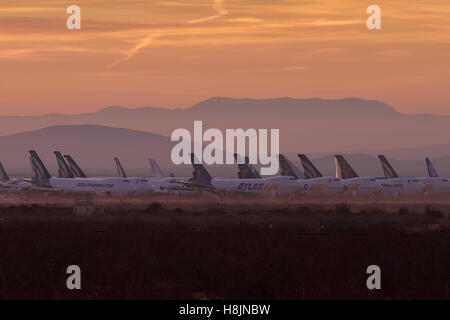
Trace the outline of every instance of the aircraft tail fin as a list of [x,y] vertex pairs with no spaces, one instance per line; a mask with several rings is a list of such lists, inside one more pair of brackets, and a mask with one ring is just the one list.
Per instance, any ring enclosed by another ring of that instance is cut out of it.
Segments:
[[429,176],[430,177],[438,177],[438,174],[433,165],[428,157],[424,160],[426,160],[426,164]]
[[195,163],[197,162],[194,154],[192,152],[191,154],[191,162],[193,166],[194,171],[192,172],[193,176],[192,182],[196,184],[205,185],[211,185],[211,182],[212,178],[202,163]]
[[323,176],[320,172],[313,164],[305,154],[298,154],[297,156],[299,157],[301,162],[304,169],[306,179],[316,178],[323,177]]
[[1,162],[0,163],[0,181],[9,181],[10,179],[8,175]]
[[281,154],[279,155],[280,167],[280,172],[281,176],[291,176],[297,179],[303,179],[305,178],[305,174],[297,167],[287,158],[283,155]]
[[398,175],[389,162],[384,155],[378,155],[379,160],[380,160],[383,171],[386,178],[396,178],[400,177]]
[[242,156],[234,152],[234,156],[239,168],[238,177],[241,179],[256,179],[261,178],[261,177],[258,172],[254,167],[253,165],[249,164],[249,159],[246,155],[244,159]]
[[74,176],[67,163],[60,152],[58,151],[56,151],[54,152],[58,163],[58,177],[61,178],[74,178]]
[[148,159],[150,164],[152,174],[152,178],[166,178],[166,176],[160,168],[157,163],[153,158],[150,158]]
[[115,157],[114,160],[116,164],[117,169],[119,177],[123,178],[127,178],[127,176],[123,167],[118,157]]
[[337,154],[335,157],[336,158],[340,169],[341,177],[343,179],[347,179],[354,178],[358,177],[358,175],[342,155]]
[[87,176],[83,171],[77,164],[71,155],[64,155],[70,168],[72,172],[75,177],[83,178],[87,178]]
[[30,154],[30,158],[32,167],[37,179],[41,181],[50,179],[52,177],[51,176],[49,172],[41,160],[36,151],[32,150],[29,151]]

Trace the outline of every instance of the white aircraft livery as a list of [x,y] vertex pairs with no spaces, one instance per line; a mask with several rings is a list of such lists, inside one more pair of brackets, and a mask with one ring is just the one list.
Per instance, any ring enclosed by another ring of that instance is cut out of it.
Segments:
[[10,179],[10,178],[3,166],[1,162],[0,163],[0,193],[14,193],[21,192],[30,191],[33,189],[33,185],[29,182],[23,180],[17,179]]
[[383,194],[388,196],[399,197],[420,196],[425,195],[426,190],[426,186],[418,179],[414,177],[399,177],[384,155],[378,155],[384,174],[386,179],[377,179],[378,183],[381,185]]
[[365,177],[360,177],[350,165],[342,155],[335,155],[336,160],[340,170],[341,176],[341,180],[344,185],[346,190],[344,194],[350,195],[353,197],[372,196],[380,194],[382,189],[381,185],[377,182],[375,178]]
[[254,194],[274,196],[282,196],[291,195],[299,192],[304,188],[294,177],[288,176],[280,176],[257,179],[236,179],[212,178],[206,169],[202,164],[195,163],[193,154],[191,154],[191,159],[194,170],[193,173],[193,177],[191,181],[184,183],[184,185],[194,190],[206,191],[222,195],[243,194]]
[[120,178],[58,178],[52,177],[35,150],[30,150],[30,158],[35,177],[29,181],[35,186],[49,188],[62,193],[75,193],[101,195],[122,196],[131,195],[135,193],[136,189],[128,179]]
[[281,174],[283,176],[291,176],[297,179],[298,183],[302,185],[304,193],[309,196],[339,196],[345,191],[344,186],[340,180],[340,179],[333,177],[323,177],[320,172],[304,154],[300,154],[298,155],[305,170],[304,173],[283,155],[279,155]]
[[151,167],[152,177],[149,182],[151,185],[153,192],[157,194],[167,194],[174,195],[189,194],[193,192],[182,184],[187,182],[191,179],[187,177],[182,177],[168,176],[161,170],[157,163],[153,158],[148,158]]
[[151,185],[150,179],[143,177],[128,177],[120,161],[116,156],[114,160],[116,164],[119,177],[124,178],[128,180],[132,183],[136,190],[136,195],[145,195],[153,192],[153,189]]
[[425,184],[426,190],[426,195],[431,196],[437,196],[450,195],[450,181],[447,179],[439,176],[429,158],[426,158],[425,160],[429,177],[417,177],[418,180]]

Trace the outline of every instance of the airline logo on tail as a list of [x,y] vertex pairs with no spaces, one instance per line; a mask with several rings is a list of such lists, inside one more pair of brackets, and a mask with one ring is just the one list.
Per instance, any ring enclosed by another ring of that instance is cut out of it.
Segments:
[[30,153],[30,157],[32,168],[35,173],[38,180],[43,181],[47,180],[51,178],[51,176],[46,167],[45,167],[43,163],[36,152],[37,151],[31,150],[28,152]]
[[338,162],[341,174],[342,179],[347,179],[354,178],[358,177],[358,175],[349,164],[342,155],[335,155],[336,158]]
[[191,160],[193,167],[194,171],[192,172],[193,176],[192,182],[197,184],[206,185],[210,185],[211,183],[212,178],[204,167],[202,163],[196,163],[195,155],[191,152]]
[[82,170],[77,164],[71,156],[72,155],[64,155],[64,156],[66,159],[71,170],[75,177],[83,178],[87,178],[86,174],[82,171]]
[[301,162],[304,169],[306,179],[318,178],[323,176],[320,172],[307,157],[305,154],[298,154],[298,158],[299,157]]
[[8,175],[1,162],[0,163],[0,181],[6,182],[4,181],[9,181],[10,179]]
[[390,178],[396,178],[400,177],[398,175],[392,167],[384,155],[378,155],[385,177],[389,179]]
[[426,164],[429,176],[430,177],[438,177],[437,171],[435,169],[429,158],[424,159],[426,160]]
[[238,175],[239,179],[257,179],[261,178],[261,177],[257,171],[253,166],[249,164],[249,159],[246,155],[244,159],[242,157],[236,153],[234,153],[235,160],[237,161],[239,170]]
[[280,153],[279,157],[281,172],[280,171],[281,176],[291,176],[297,179],[299,179],[300,178],[296,175],[285,156],[281,154]]
[[55,151],[54,153],[55,153],[58,164],[58,177],[61,178],[74,178],[74,176],[68,165],[64,159],[62,155],[59,151]]
[[117,169],[119,177],[123,178],[127,178],[127,176],[123,167],[121,164],[120,160],[116,157],[115,156],[114,160],[116,164]]

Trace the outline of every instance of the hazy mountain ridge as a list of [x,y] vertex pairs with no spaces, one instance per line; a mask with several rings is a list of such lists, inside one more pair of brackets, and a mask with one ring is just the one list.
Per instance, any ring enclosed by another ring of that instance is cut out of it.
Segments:
[[[0,137],[0,147],[2,151],[0,160],[11,175],[30,176],[31,172],[28,157],[28,150],[33,149],[37,150],[42,159],[52,173],[56,175],[57,169],[54,151],[58,150],[66,154],[72,154],[79,164],[90,176],[97,175],[116,175],[117,173],[113,159],[116,155],[120,158],[129,176],[150,176],[150,171],[147,159],[152,156],[157,160],[165,172],[172,171],[179,175],[190,176],[192,169],[190,165],[174,166],[169,158],[173,144],[168,137],[150,133],[127,129],[93,125],[75,125],[73,126],[54,126],[42,129]],[[375,154],[351,153],[346,155],[348,161],[361,176],[379,176],[383,175],[378,159]],[[427,174],[424,159],[410,161],[399,160],[392,156],[395,150],[385,154],[391,161],[398,174],[405,176],[410,175],[423,176]],[[333,154],[332,150],[326,155],[308,154],[319,169],[325,175],[335,175]],[[223,165],[221,166],[207,166],[212,175],[224,177],[237,177],[237,165]],[[450,177],[450,156],[432,158],[439,175]],[[282,151],[300,168],[300,162],[295,153],[287,153]],[[304,152],[298,149],[298,153]]]
[[175,128],[186,128],[192,130],[193,120],[203,120],[204,128],[280,128],[282,150],[294,152],[299,149],[311,152],[326,152],[330,150],[360,150],[369,146],[371,150],[380,150],[417,147],[429,145],[450,143],[450,116],[418,115],[408,115],[400,113],[391,107],[378,101],[353,98],[331,100],[315,98],[307,99],[280,98],[276,99],[239,99],[216,97],[198,103],[187,109],[168,109],[153,107],[130,109],[122,107],[108,107],[95,112],[75,115],[53,114],[32,117],[0,117],[0,135],[4,135],[33,130],[55,125],[69,125],[90,124],[133,129],[169,136]]
[[28,157],[28,150],[33,149],[37,151],[44,162],[52,172],[56,173],[57,167],[53,151],[58,150],[65,154],[71,154],[89,174],[103,174],[107,172],[115,172],[115,167],[113,161],[113,156],[119,156],[124,163],[125,167],[131,169],[130,174],[134,168],[149,168],[147,159],[152,156],[167,164],[170,159],[171,142],[169,138],[155,134],[127,129],[93,125],[76,125],[72,126],[54,126],[32,131],[0,137],[0,150],[7,150],[2,152],[0,160],[9,171],[18,173],[31,172]]

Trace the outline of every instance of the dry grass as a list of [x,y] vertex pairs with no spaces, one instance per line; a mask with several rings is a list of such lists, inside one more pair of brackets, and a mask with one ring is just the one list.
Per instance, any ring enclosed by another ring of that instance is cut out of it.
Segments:
[[[450,299],[450,233],[447,204],[397,203],[372,204],[355,202],[349,204],[323,203],[305,203],[247,200],[232,201],[209,199],[198,202],[187,199],[162,199],[165,203],[138,200],[131,202],[107,200],[98,201],[108,209],[104,215],[85,217],[75,216],[71,211],[70,202],[42,201],[38,204],[21,206],[6,204],[0,208],[0,298],[49,299],[265,299]],[[77,263],[82,269],[82,290],[77,292],[66,290],[66,266]],[[365,269],[372,264],[380,265],[382,272],[382,291],[367,291]]]

